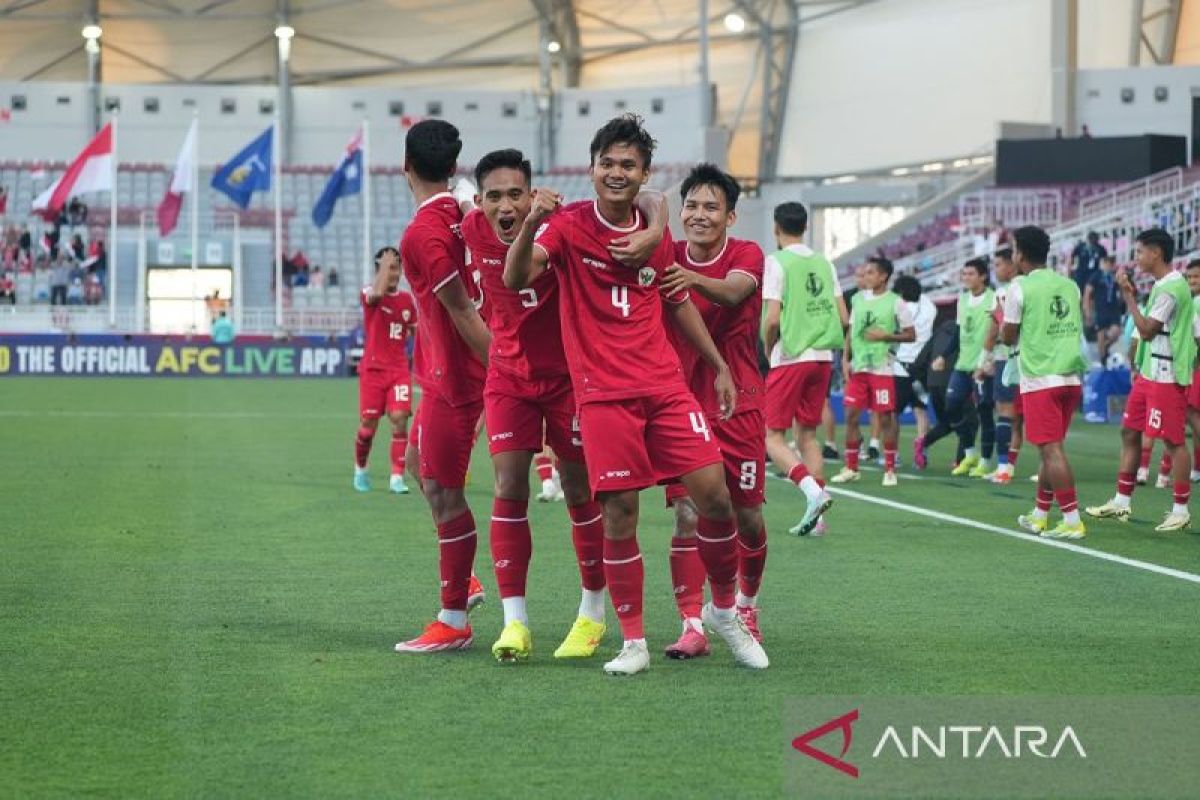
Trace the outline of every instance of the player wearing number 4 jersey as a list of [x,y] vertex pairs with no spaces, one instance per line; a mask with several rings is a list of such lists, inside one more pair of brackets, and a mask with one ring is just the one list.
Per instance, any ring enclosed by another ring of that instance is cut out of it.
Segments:
[[863,409],[879,414],[885,459],[884,486],[895,486],[897,482],[895,467],[898,427],[896,418],[893,343],[915,341],[915,323],[907,306],[900,297],[887,289],[893,272],[893,264],[882,256],[869,259],[863,274],[864,289],[854,295],[843,355],[843,367],[846,384],[844,400],[846,408],[846,466],[830,480],[841,483],[858,480],[859,447],[861,443],[858,418]]
[[[687,291],[731,371],[738,394],[734,416],[723,420],[714,384],[716,376],[672,325],[668,327],[692,391],[702,407],[723,456],[726,484],[731,495],[738,529],[738,579],[737,613],[758,641],[757,598],[766,558],[767,542],[761,507],[764,500],[765,463],[764,426],[762,407],[764,388],[757,362],[757,332],[761,315],[762,250],[755,244],[728,237],[728,230],[735,221],[739,187],[734,179],[711,164],[701,164],[681,183],[682,221],[687,241],[675,243],[675,265],[668,270],[663,285],[668,292]],[[675,535],[671,542],[670,567],[675,600],[684,625],[681,638],[665,650],[667,657],[682,659],[709,654],[709,646],[700,620],[705,572],[696,537],[698,510],[681,483],[667,485],[667,502],[675,509]]]
[[364,318],[364,351],[358,366],[360,426],[356,436],[354,488],[361,492],[369,491],[370,487],[367,465],[372,443],[381,416],[386,413],[392,426],[390,491],[400,494],[409,493],[404,478],[408,423],[411,407],[411,383],[406,346],[409,333],[416,323],[416,309],[412,296],[399,288],[401,272],[399,253],[394,247],[384,247],[375,256],[375,282],[364,289],[361,296]]
[[476,548],[476,524],[464,496],[465,475],[483,405],[484,368],[491,337],[479,311],[487,312],[483,297],[466,267],[460,229],[462,210],[448,189],[462,145],[457,129],[442,120],[425,120],[412,127],[406,135],[404,170],[418,209],[403,236],[400,248],[404,269],[414,293],[419,312],[414,368],[423,392],[414,427],[416,443],[410,437],[408,461],[419,460],[422,493],[429,504],[437,530],[442,609],[419,637],[396,645],[397,652],[437,652],[469,647],[473,636],[467,620],[468,602],[482,594],[471,572]]
[[1141,377],[1133,385],[1122,421],[1122,446],[1116,493],[1106,504],[1086,508],[1090,516],[1128,521],[1131,513],[1131,499],[1136,484],[1135,475],[1143,437],[1162,439],[1167,456],[1171,459],[1175,503],[1155,530],[1164,531],[1184,530],[1190,526],[1189,511],[1191,456],[1186,444],[1186,423],[1188,399],[1196,358],[1197,323],[1190,289],[1183,275],[1173,269],[1174,239],[1168,232],[1154,227],[1137,236],[1136,257],[1139,268],[1155,278],[1144,315],[1137,305],[1135,290],[1126,272],[1117,273],[1117,282],[1141,342],[1138,349],[1137,366]]
[[[493,334],[484,396],[486,423],[495,473],[495,491],[490,534],[491,552],[506,624],[492,650],[501,662],[523,661],[531,655],[532,641],[525,600],[532,541],[528,515],[530,463],[546,439],[557,456],[583,588],[578,617],[555,657],[588,657],[594,653],[605,631],[602,513],[599,504],[592,499],[575,412],[575,401],[562,345],[557,279],[547,271],[519,292],[504,286],[502,273],[507,250],[531,210],[530,164],[520,151],[510,149],[488,153],[478,163],[474,174],[479,189],[462,225],[469,267],[479,275],[483,292],[489,299],[489,326]],[[656,199],[645,197],[646,206],[656,205],[657,231],[638,232],[634,237],[641,250],[632,257],[644,261],[657,247],[666,218],[660,194]]]
[[648,668],[649,657],[642,624],[643,566],[636,536],[639,489],[679,477],[698,508],[697,536],[699,552],[709,576],[713,601],[702,610],[703,623],[729,644],[738,663],[755,668],[767,667],[767,655],[735,612],[738,560],[736,527],[718,449],[702,408],[686,387],[678,357],[663,333],[664,307],[715,374],[722,415],[728,419],[735,407],[735,391],[730,371],[685,292],[666,296],[662,289],[663,272],[674,262],[670,237],[665,235],[653,257],[641,268],[626,267],[612,256],[610,243],[646,226],[633,201],[648,177],[654,142],[635,115],[624,115],[599,129],[590,148],[595,201],[549,217],[560,201],[552,192],[536,191],[532,210],[507,256],[504,283],[517,291],[531,286],[548,268],[558,280],[564,347],[575,391],[590,483],[604,509],[604,567],[608,589],[622,629],[625,646],[604,668],[610,674],[632,675]]

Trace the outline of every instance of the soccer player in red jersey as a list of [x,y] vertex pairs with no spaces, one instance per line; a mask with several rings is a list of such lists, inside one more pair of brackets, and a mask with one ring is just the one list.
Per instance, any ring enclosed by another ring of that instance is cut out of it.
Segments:
[[[698,164],[683,182],[681,220],[687,241],[675,242],[675,265],[668,269],[662,286],[668,293],[687,291],[731,371],[737,391],[735,413],[728,419],[722,419],[713,371],[671,325],[668,330],[682,361],[688,385],[703,409],[722,454],[727,485],[735,513],[738,535],[739,587],[736,610],[756,640],[762,641],[757,627],[757,596],[767,553],[766,533],[761,511],[765,488],[765,424],[763,412],[764,382],[758,368],[757,341],[761,315],[764,254],[757,244],[729,237],[740,189],[735,179],[711,164]],[[666,648],[666,656],[680,660],[709,654],[709,646],[700,620],[705,572],[696,542],[697,508],[680,482],[667,485],[667,501],[675,510],[675,535],[671,542],[670,563],[675,600],[684,624],[680,639]]]
[[403,236],[400,249],[405,272],[418,306],[418,326],[413,368],[423,393],[414,424],[415,444],[410,437],[408,458],[418,460],[421,485],[437,528],[442,610],[418,638],[395,645],[398,652],[428,652],[466,648],[473,642],[467,614],[476,544],[476,525],[464,495],[465,478],[478,420],[483,410],[483,383],[491,336],[479,311],[484,299],[466,264],[460,229],[463,212],[449,190],[449,180],[454,174],[462,144],[456,127],[442,120],[430,119],[411,127],[406,136],[404,170],[418,209]]
[[515,290],[529,288],[548,268],[558,281],[564,347],[574,386],[591,487],[603,506],[605,540],[603,558],[607,587],[623,631],[624,647],[604,668],[610,674],[634,674],[648,668],[649,658],[642,622],[644,570],[636,537],[639,489],[679,477],[698,509],[697,536],[699,551],[708,571],[713,599],[700,613],[705,626],[719,634],[730,646],[738,663],[759,669],[768,666],[766,654],[735,612],[738,558],[736,525],[719,452],[702,407],[687,389],[680,362],[663,329],[664,307],[714,373],[721,414],[727,418],[734,410],[736,392],[730,370],[705,329],[702,318],[683,291],[667,297],[661,285],[664,272],[674,261],[670,237],[665,235],[653,257],[639,269],[620,264],[609,249],[614,240],[646,226],[633,201],[648,177],[654,142],[635,115],[625,115],[612,120],[598,131],[589,147],[595,200],[551,215],[561,200],[554,192],[536,191],[531,211],[507,255],[504,283]]
[[411,381],[406,346],[409,334],[416,324],[417,312],[412,296],[399,288],[401,273],[399,252],[393,247],[383,247],[375,256],[376,277],[372,285],[363,289],[361,296],[364,318],[364,352],[358,367],[360,424],[355,443],[354,488],[361,492],[369,491],[368,459],[381,414],[386,413],[392,425],[390,491],[406,495],[409,490],[404,479],[408,424],[411,408]]
[[[484,396],[489,443],[495,471],[495,494],[490,535],[492,556],[504,612],[505,626],[492,651],[499,661],[525,661],[532,648],[525,600],[527,575],[532,550],[528,513],[530,462],[546,440],[557,456],[583,587],[578,617],[555,657],[591,657],[605,632],[602,513],[590,490],[576,415],[576,404],[562,344],[557,279],[547,272],[518,292],[503,284],[503,267],[509,246],[529,213],[531,202],[531,165],[519,150],[509,149],[488,153],[476,164],[476,208],[465,215],[462,227],[470,267],[480,276],[481,289],[489,299],[489,326],[493,334]],[[658,229],[633,235],[643,244],[642,261],[652,255],[662,236],[667,211],[655,208]],[[657,204],[644,192],[640,196],[648,208]]]

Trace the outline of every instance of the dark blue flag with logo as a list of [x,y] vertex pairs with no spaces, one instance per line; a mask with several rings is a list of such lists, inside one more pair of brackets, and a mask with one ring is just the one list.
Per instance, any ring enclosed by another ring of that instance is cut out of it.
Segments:
[[312,210],[312,222],[319,228],[327,224],[333,212],[336,202],[342,197],[359,193],[362,189],[362,168],[363,156],[360,131],[351,141],[341,162],[328,181]]
[[242,209],[248,208],[252,194],[257,191],[266,191],[271,188],[273,127],[270,127],[220,168],[214,175],[211,182],[212,188],[223,193]]

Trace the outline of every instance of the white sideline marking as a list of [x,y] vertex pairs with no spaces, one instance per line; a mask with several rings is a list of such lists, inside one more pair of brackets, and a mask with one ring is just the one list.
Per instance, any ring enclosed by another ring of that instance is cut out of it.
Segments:
[[144,411],[94,410],[82,409],[78,410],[0,410],[0,417],[60,417],[83,418],[198,418],[233,419],[353,419],[354,415],[336,414],[230,411],[226,412],[210,411]]
[[1041,538],[1037,536],[953,515],[845,489],[827,486],[826,490],[833,494],[849,497],[867,502],[1001,535],[1020,540],[1076,553],[1193,583],[1200,584],[1200,575],[1081,546],[1064,541]]

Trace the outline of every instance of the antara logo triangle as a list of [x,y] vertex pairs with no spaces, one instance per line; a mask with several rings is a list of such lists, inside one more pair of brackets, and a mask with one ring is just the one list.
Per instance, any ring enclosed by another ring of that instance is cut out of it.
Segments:
[[[802,753],[842,772],[854,778],[859,777],[859,770],[855,765],[843,760],[851,745],[853,734],[852,725],[859,719],[859,709],[855,710],[833,719],[796,737],[792,742],[792,747]],[[840,754],[836,757],[814,747],[811,743],[836,730],[842,730],[842,745]]]

